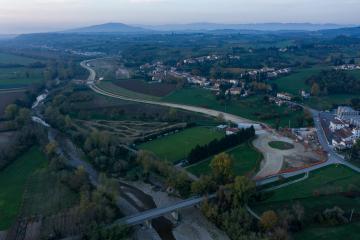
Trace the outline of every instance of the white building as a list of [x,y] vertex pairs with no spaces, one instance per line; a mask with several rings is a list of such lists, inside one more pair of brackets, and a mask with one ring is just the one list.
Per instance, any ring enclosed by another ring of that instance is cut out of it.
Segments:
[[329,127],[332,132],[333,132],[349,127],[349,124],[338,118],[336,118],[330,122],[330,126]]
[[291,95],[287,93],[278,93],[277,96],[277,98],[289,101],[293,100],[292,99],[292,95]]

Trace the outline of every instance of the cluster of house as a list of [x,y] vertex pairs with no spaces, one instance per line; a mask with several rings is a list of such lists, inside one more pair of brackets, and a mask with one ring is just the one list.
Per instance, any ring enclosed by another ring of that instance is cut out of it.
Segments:
[[245,73],[243,74],[245,75],[247,74],[251,76],[256,76],[263,73],[266,73],[268,78],[275,78],[280,76],[283,75],[291,73],[291,68],[278,69],[278,70],[271,68],[265,67],[258,70],[252,70]]
[[336,113],[336,117],[330,121],[330,125],[329,128],[332,133],[332,145],[336,148],[340,150],[351,148],[356,142],[360,137],[360,112],[355,110],[350,107],[342,106],[337,109]]
[[335,70],[347,70],[351,71],[352,70],[360,70],[360,65],[350,64],[345,64],[343,65],[334,67]]
[[202,63],[211,61],[215,61],[221,59],[221,56],[215,55],[209,55],[207,56],[203,56],[195,58],[191,58],[183,60],[183,64],[189,64]]

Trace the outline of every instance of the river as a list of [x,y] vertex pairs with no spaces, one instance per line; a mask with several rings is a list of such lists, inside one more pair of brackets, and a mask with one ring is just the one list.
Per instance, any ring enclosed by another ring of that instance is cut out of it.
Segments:
[[[95,187],[99,186],[98,177],[99,173],[92,165],[84,161],[82,150],[77,148],[75,144],[67,137],[56,129],[52,128],[50,124],[43,120],[41,115],[39,112],[39,108],[44,102],[50,91],[46,90],[36,98],[36,100],[32,106],[32,121],[45,127],[48,131],[48,135],[49,141],[57,140],[58,144],[58,153],[64,156],[69,162],[68,164],[74,167],[83,166],[85,170],[88,174],[91,182]],[[134,186],[119,181],[120,185],[119,198],[119,205],[124,199],[139,212],[155,208],[157,207],[152,197]],[[172,233],[173,225],[169,220],[164,217],[160,217],[152,220],[152,225],[162,240],[176,240]],[[134,199],[128,196],[136,197]]]

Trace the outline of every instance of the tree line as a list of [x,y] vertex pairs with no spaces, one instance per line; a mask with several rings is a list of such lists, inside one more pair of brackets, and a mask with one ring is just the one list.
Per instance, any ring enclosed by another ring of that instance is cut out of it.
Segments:
[[360,93],[360,79],[353,76],[343,71],[333,70],[325,70],[316,75],[314,75],[307,79],[306,82],[308,85],[312,86],[311,91],[312,95],[315,96],[333,94],[339,94],[343,93],[356,94]]
[[207,158],[211,156],[219,153],[225,150],[238,145],[247,141],[255,136],[255,130],[253,126],[251,127],[246,129],[242,129],[237,133],[232,135],[226,136],[220,140],[216,139],[205,145],[201,146],[197,145],[194,149],[192,149],[188,156],[188,163],[193,164]]

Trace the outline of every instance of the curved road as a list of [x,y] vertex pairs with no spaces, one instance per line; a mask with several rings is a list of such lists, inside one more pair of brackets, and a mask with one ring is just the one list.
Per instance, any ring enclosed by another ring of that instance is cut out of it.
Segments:
[[95,84],[96,72],[91,68],[90,63],[95,60],[89,60],[81,62],[81,66],[89,71],[90,74],[87,81],[88,86],[94,91],[99,94],[106,96],[123,100],[135,102],[162,106],[175,108],[189,111],[193,112],[200,113],[214,117],[218,117],[219,115],[223,115],[224,119],[236,123],[246,123],[253,124],[256,126],[258,126],[256,130],[260,130],[260,126],[257,124],[261,124],[232,114],[225,113],[220,111],[208,109],[200,107],[172,103],[164,102],[152,101],[135,98],[131,98],[122,96],[108,92],[100,88]]

